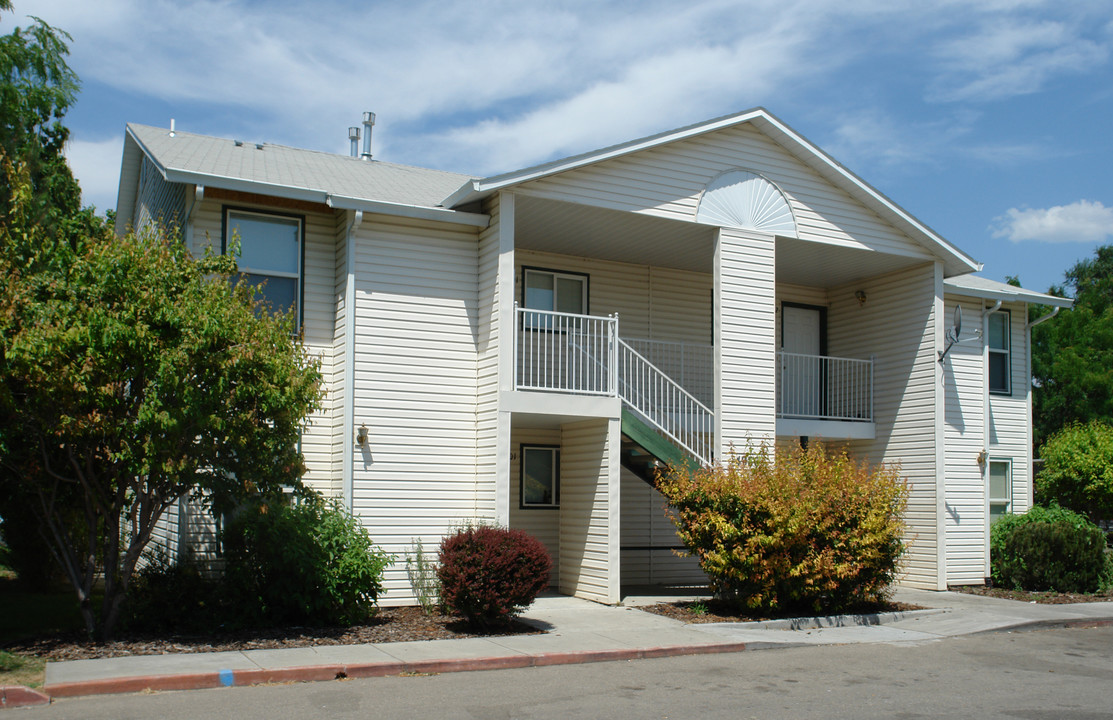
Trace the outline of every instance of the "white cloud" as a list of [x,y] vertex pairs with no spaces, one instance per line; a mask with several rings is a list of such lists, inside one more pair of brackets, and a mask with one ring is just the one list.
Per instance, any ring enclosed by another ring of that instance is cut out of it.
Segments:
[[116,203],[123,145],[123,136],[100,141],[87,141],[71,139],[65,149],[65,155],[72,171],[82,187],[82,200],[84,205],[95,205],[99,212],[116,207]]
[[1088,27],[1049,20],[1016,19],[994,15],[989,18],[974,32],[959,38],[940,43],[934,50],[944,73],[933,82],[928,96],[932,101],[977,101],[994,100],[1036,92],[1042,89],[1053,79],[1062,75],[1083,73],[1107,62],[1110,55],[1110,40],[1108,36],[1097,39],[1086,37]]
[[990,229],[994,237],[1005,237],[1014,242],[1029,240],[1054,243],[1071,242],[1101,242],[1113,236],[1113,207],[1106,207],[1101,202],[1080,200],[1069,205],[1052,207],[1044,209],[1010,209],[996,219]]

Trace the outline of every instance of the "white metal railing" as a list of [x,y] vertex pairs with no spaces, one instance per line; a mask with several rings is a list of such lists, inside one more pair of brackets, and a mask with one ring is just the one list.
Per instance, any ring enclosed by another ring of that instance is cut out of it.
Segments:
[[869,422],[873,420],[873,359],[867,360],[778,352],[776,380],[777,417]]
[[689,452],[703,465],[711,464],[713,455],[714,431],[714,412],[639,353],[626,341],[618,339],[618,394],[623,401],[667,437]]
[[711,407],[714,403],[713,346],[704,344],[631,338],[622,338],[628,345],[653,365],[674,380],[706,406]]
[[596,395],[615,395],[615,361],[617,330],[617,317],[600,317],[516,307],[515,357],[516,361],[516,388]]

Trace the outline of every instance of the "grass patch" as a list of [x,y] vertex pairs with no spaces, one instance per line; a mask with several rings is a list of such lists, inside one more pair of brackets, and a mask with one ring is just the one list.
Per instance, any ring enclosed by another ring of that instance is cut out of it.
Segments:
[[0,649],[0,685],[22,685],[34,688],[39,688],[44,684],[46,660],[35,656],[17,655]]

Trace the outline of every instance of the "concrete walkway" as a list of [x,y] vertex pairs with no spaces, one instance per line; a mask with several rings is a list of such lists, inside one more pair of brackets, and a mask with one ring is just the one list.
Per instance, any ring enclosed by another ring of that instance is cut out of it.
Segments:
[[958,635],[1038,626],[1113,624],[1113,602],[1043,605],[954,593],[899,589],[894,599],[928,609],[872,615],[741,623],[689,624],[639,610],[637,606],[679,598],[643,595],[628,596],[620,608],[563,596],[540,597],[521,618],[547,633],[536,635],[170,655],[53,662],[47,664],[44,692],[55,697],[154,690],[167,690],[419,673],[435,673],[729,652],[814,644],[927,642]]

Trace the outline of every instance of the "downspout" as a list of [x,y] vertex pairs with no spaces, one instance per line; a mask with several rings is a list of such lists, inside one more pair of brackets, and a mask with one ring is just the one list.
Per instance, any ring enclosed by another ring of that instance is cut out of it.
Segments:
[[346,274],[344,294],[344,318],[345,336],[344,359],[344,382],[342,395],[344,399],[343,442],[343,498],[349,510],[354,512],[354,462],[355,402],[354,380],[356,316],[355,309],[355,249],[356,233],[363,220],[363,210],[355,210],[346,232]]
[[979,460],[983,491],[984,543],[984,575],[987,579],[990,575],[990,519],[988,474],[989,460],[990,406],[988,354],[988,337],[989,333],[988,322],[988,316],[1000,309],[1003,300],[997,300],[991,308],[983,308],[982,317],[983,364],[983,415],[982,448]]
[[[1062,308],[1058,306],[1055,306],[1050,314],[1041,317],[1027,323],[1026,330],[1030,331],[1034,327],[1055,317]],[[1030,361],[1030,350],[1029,352],[1029,363]],[[1030,335],[1029,337],[1029,347],[1030,345]]]

